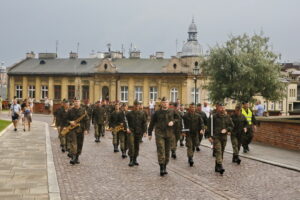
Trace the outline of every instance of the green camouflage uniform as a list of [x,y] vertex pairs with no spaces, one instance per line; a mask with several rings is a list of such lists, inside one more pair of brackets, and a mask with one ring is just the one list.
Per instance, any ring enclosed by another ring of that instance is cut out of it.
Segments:
[[[122,152],[126,152],[128,148],[128,133],[125,131],[121,131],[117,134],[119,134],[120,146]],[[128,124],[128,122],[126,116],[128,112],[126,111],[121,111],[118,116],[118,124],[123,124],[125,130],[127,130]]]
[[231,134],[231,139],[233,150],[233,155],[238,157],[240,149],[242,142],[242,136],[246,134],[244,131],[244,128],[247,128],[248,123],[247,120],[244,115],[240,114],[240,115],[233,114],[231,117],[234,125],[233,130]]
[[147,122],[145,116],[143,112],[138,110],[133,110],[135,111],[128,112],[126,115],[126,117],[128,121],[128,127],[131,132],[131,133],[128,134],[128,143],[129,151],[128,153],[130,157],[136,160],[136,159],[139,154],[139,147],[140,139],[146,131],[147,129]]
[[61,135],[61,130],[62,132],[63,128],[68,126],[68,110],[65,110],[64,107],[61,107],[58,112],[56,118],[59,122],[58,121],[59,127],[58,131],[59,129],[60,140],[62,147],[67,147],[65,148],[70,149],[70,139],[68,135],[64,136]]
[[[213,138],[214,142],[213,145],[215,150],[216,158],[216,163],[218,164],[222,164],[223,156],[223,155],[227,141],[227,134],[228,132],[232,132],[233,126],[234,126],[232,121],[230,117],[226,114],[223,114],[217,113],[212,115],[213,119]],[[211,119],[209,119],[208,124],[208,137],[211,137]],[[223,134],[221,132],[222,129],[226,129],[227,131],[227,133]]]
[[[81,154],[84,140],[84,131],[87,131],[88,116],[86,116],[79,122],[80,124],[80,126],[74,129],[69,133],[67,134],[70,134],[71,142],[70,154],[75,155],[79,156]],[[67,117],[68,123],[77,119],[87,112],[86,111],[85,108],[79,107],[81,108],[75,109],[77,108],[73,108],[68,111]]]
[[157,150],[158,159],[158,163],[161,165],[167,165],[169,161],[170,154],[171,142],[174,133],[174,128],[173,126],[171,127],[167,124],[171,121],[175,122],[179,120],[178,116],[174,111],[173,109],[169,109],[165,110],[161,109],[155,112],[152,117],[150,123],[148,130],[148,135],[152,137],[152,132],[155,127],[155,134]]
[[95,131],[95,138],[98,139],[103,135],[104,127],[105,126],[106,114],[105,109],[101,106],[95,106],[92,113],[92,120],[94,125]]
[[[120,125],[119,118],[119,116],[121,112],[120,110],[118,111],[113,111],[110,115],[109,122],[109,126],[110,128],[114,128],[119,125]],[[112,131],[112,134],[113,138],[112,142],[115,147],[115,145],[118,146],[119,144],[119,136],[120,132],[116,132]]]
[[172,152],[176,152],[177,148],[177,144],[180,139],[182,132],[182,117],[179,111],[178,110],[174,110],[174,111],[177,116],[178,120],[175,121],[174,128],[174,133],[172,139],[171,150]]
[[[204,124],[204,128],[202,129],[207,129],[208,119],[206,113],[202,111],[196,111],[196,113],[198,113],[201,117]],[[199,140],[198,147],[199,147],[203,138],[203,136],[201,133],[199,136]]]
[[198,145],[199,143],[199,135],[203,135],[199,133],[204,127],[203,121],[201,117],[198,113],[194,112],[187,112],[183,117],[185,129],[189,129],[190,130],[186,132],[186,138],[187,154],[188,158],[192,158],[194,154],[195,149]]

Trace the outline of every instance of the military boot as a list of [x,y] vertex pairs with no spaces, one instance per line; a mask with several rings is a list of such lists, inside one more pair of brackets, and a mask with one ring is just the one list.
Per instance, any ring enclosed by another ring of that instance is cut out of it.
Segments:
[[70,153],[69,153],[66,155],[70,158],[72,158],[72,154]]
[[76,163],[76,155],[72,155],[72,157],[70,161],[70,164],[75,165]]
[[95,141],[97,144],[98,140],[98,137],[96,136]]
[[198,152],[200,151],[200,147],[198,145],[196,148],[197,153]]
[[99,144],[100,140],[100,136],[97,137],[97,141]]
[[216,153],[214,148],[213,150],[212,155],[214,157],[216,157]]
[[79,155],[76,155],[75,162],[75,164],[80,164],[79,157]]
[[134,164],[133,157],[130,157],[130,163],[128,164],[130,167],[134,166]]
[[215,171],[221,174],[222,175],[225,171],[225,170],[222,165],[223,164],[216,164],[216,166]]
[[165,175],[164,166],[163,164],[160,164],[160,176],[164,176]]
[[190,165],[190,167],[192,167],[194,163],[194,162],[192,157],[190,157],[189,156],[188,161]]
[[64,153],[66,150],[66,148],[64,144],[61,149],[62,152]]
[[118,145],[114,145],[114,150],[115,154],[117,152],[119,152],[118,147]]
[[126,153],[123,149],[122,153],[122,157],[123,159],[127,157]]
[[169,173],[167,171],[166,168],[166,164],[164,164],[164,173],[165,175]]
[[238,155],[236,157],[236,162],[238,165],[242,162],[241,161]]
[[139,163],[137,161],[137,157],[134,157],[133,160],[134,165],[139,165]]
[[173,149],[172,151],[172,155],[170,156],[174,159],[176,159],[177,155],[176,157],[176,153]]

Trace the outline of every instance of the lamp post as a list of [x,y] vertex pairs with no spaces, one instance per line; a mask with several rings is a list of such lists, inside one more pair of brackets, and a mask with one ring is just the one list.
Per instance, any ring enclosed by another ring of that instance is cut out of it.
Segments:
[[193,71],[194,78],[193,78],[195,86],[194,87],[194,103],[197,104],[197,99],[196,95],[197,87],[197,76],[199,75],[200,69],[197,62],[195,64],[195,68],[194,66]]

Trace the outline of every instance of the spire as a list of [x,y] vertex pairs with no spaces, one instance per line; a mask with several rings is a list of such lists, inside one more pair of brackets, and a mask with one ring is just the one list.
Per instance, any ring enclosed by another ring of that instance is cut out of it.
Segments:
[[192,19],[192,23],[190,25],[188,29],[188,41],[197,41],[197,27],[194,21],[194,16]]

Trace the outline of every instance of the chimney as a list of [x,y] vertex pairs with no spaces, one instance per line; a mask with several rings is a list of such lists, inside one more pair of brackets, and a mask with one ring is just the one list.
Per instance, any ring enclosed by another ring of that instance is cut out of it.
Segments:
[[78,58],[78,54],[74,52],[71,51],[69,54],[69,58],[72,59],[77,59]]
[[139,51],[131,51],[130,54],[130,58],[136,58],[134,59],[138,58],[136,59],[140,58],[140,56],[141,52]]
[[34,59],[35,58],[35,54],[32,50],[31,52],[26,53],[26,58]]
[[156,52],[156,59],[163,59],[164,57],[164,52]]

